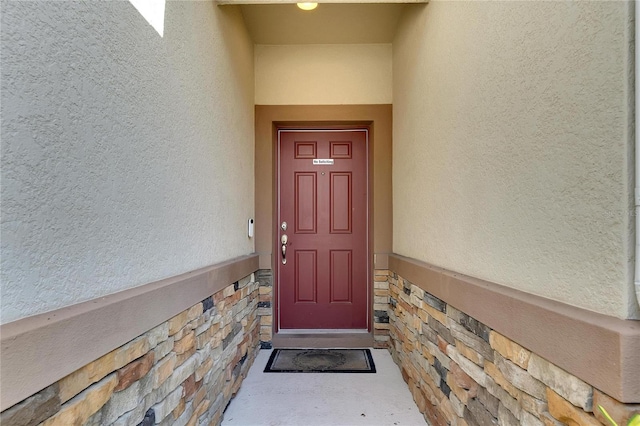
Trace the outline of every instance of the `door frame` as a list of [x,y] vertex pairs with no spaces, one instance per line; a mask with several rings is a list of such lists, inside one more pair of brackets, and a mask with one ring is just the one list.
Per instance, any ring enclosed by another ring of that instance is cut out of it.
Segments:
[[[274,270],[273,235],[275,208],[275,145],[277,125],[287,125],[315,127],[323,125],[345,125],[370,126],[369,143],[370,221],[372,266],[369,273],[377,278],[378,270],[382,275],[389,270],[389,256],[393,251],[393,209],[392,172],[393,106],[389,104],[346,104],[342,105],[256,105],[254,109],[255,116],[255,148],[253,156],[255,195],[254,213],[255,217],[254,242],[255,251],[259,257],[259,268],[264,274],[261,283],[262,300],[270,303],[263,306],[261,325],[261,341],[264,347],[346,347],[355,347],[354,339],[347,340],[345,336],[341,336],[341,340],[328,343],[328,339],[318,339],[312,335],[304,339],[295,339],[291,336],[273,334],[273,286]],[[360,347],[388,347],[389,333],[386,327],[378,329],[375,317],[373,331],[365,338],[359,335]],[[377,297],[371,304],[371,309],[387,309],[385,302],[376,303]],[[372,293],[375,283],[369,282]]]
[[[271,226],[273,249],[272,265],[273,277],[272,311],[273,315],[273,346],[281,346],[280,342],[287,346],[321,347],[342,346],[372,346],[373,340],[373,305],[374,299],[373,284],[373,230],[372,224],[373,198],[371,193],[373,186],[371,169],[372,163],[372,151],[369,146],[372,136],[372,125],[371,121],[359,122],[273,122],[273,151],[274,155],[273,192],[273,220]],[[327,333],[320,333],[310,330],[304,333],[284,333],[280,331],[280,295],[279,274],[280,252],[279,234],[280,220],[280,132],[285,131],[356,131],[361,130],[366,131],[366,175],[365,179],[367,184],[366,240],[367,260],[366,268],[367,314],[367,327],[366,332],[354,333],[347,332]]]

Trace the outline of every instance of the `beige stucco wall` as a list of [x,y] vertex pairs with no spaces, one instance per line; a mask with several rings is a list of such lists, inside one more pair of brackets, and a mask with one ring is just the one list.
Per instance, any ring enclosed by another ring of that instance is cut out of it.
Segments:
[[388,104],[392,102],[392,44],[327,44],[325,45],[255,45],[255,104],[260,105],[325,105],[348,104]]
[[425,6],[408,6],[393,45],[394,143],[393,157],[394,251],[435,265],[584,308],[622,318],[637,316],[638,310],[632,283],[633,238],[631,209],[632,199],[631,88],[632,4],[628,2],[465,2],[433,1]]
[[253,45],[244,26],[240,11],[234,7],[220,8],[212,2],[166,2],[163,38],[156,32],[129,2],[2,2],[2,160],[1,168],[2,188],[1,241],[2,323],[172,276],[254,251],[253,241],[247,237],[247,219],[254,215],[254,106]]

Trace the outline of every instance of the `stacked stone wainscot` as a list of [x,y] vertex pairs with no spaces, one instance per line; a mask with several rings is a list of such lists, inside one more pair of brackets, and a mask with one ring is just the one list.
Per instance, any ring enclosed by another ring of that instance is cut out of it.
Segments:
[[273,310],[273,302],[272,304],[273,294],[273,274],[271,270],[263,269],[256,272],[256,279],[259,284],[259,297],[257,314],[260,320],[260,345],[262,349],[272,349]]
[[390,340],[389,333],[389,316],[388,312],[389,306],[389,283],[388,279],[389,275],[389,270],[374,270],[374,277],[374,348],[388,348]]
[[640,405],[619,402],[471,317],[394,273],[388,272],[389,306],[388,310],[390,350],[403,375],[420,410],[431,425],[485,425],[569,426],[609,425],[607,421],[595,407],[602,405],[621,426],[635,413],[640,412]]
[[81,368],[36,394],[2,412],[0,422],[4,426],[33,425],[53,426],[82,425],[211,425],[220,424],[225,407],[238,390],[260,347],[260,321],[257,314],[259,299],[259,285],[252,274],[230,285],[133,340]]

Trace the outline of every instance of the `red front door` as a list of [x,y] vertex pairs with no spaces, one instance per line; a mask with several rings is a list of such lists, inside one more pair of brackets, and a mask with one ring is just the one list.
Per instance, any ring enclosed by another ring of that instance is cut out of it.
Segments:
[[[279,130],[279,187],[278,242],[277,259],[279,283],[279,329],[366,329],[368,321],[367,224],[367,130],[319,131],[301,131]],[[282,237],[286,235],[285,253],[282,252]]]

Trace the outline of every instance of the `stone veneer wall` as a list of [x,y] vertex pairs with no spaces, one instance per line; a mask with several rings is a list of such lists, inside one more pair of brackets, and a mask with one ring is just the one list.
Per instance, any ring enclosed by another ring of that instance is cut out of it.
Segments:
[[86,425],[177,425],[220,424],[224,409],[239,388],[260,347],[258,310],[259,288],[253,274],[232,284],[142,335],[83,367],[36,394],[2,412],[0,422],[4,426],[35,425],[49,426]]
[[388,272],[390,350],[406,381],[420,410],[431,425],[500,425],[555,426],[565,424],[573,426],[609,425],[596,407],[601,404],[621,426],[633,413],[640,412],[640,405],[622,404],[469,316],[392,272]]
[[260,347],[263,349],[272,349],[273,323],[272,298],[273,296],[273,274],[271,270],[267,269],[261,269],[256,274],[256,278],[259,285],[258,315],[260,319]]
[[390,348],[390,340],[389,331],[390,327],[389,320],[389,303],[390,299],[389,294],[389,270],[374,270],[374,348]]

